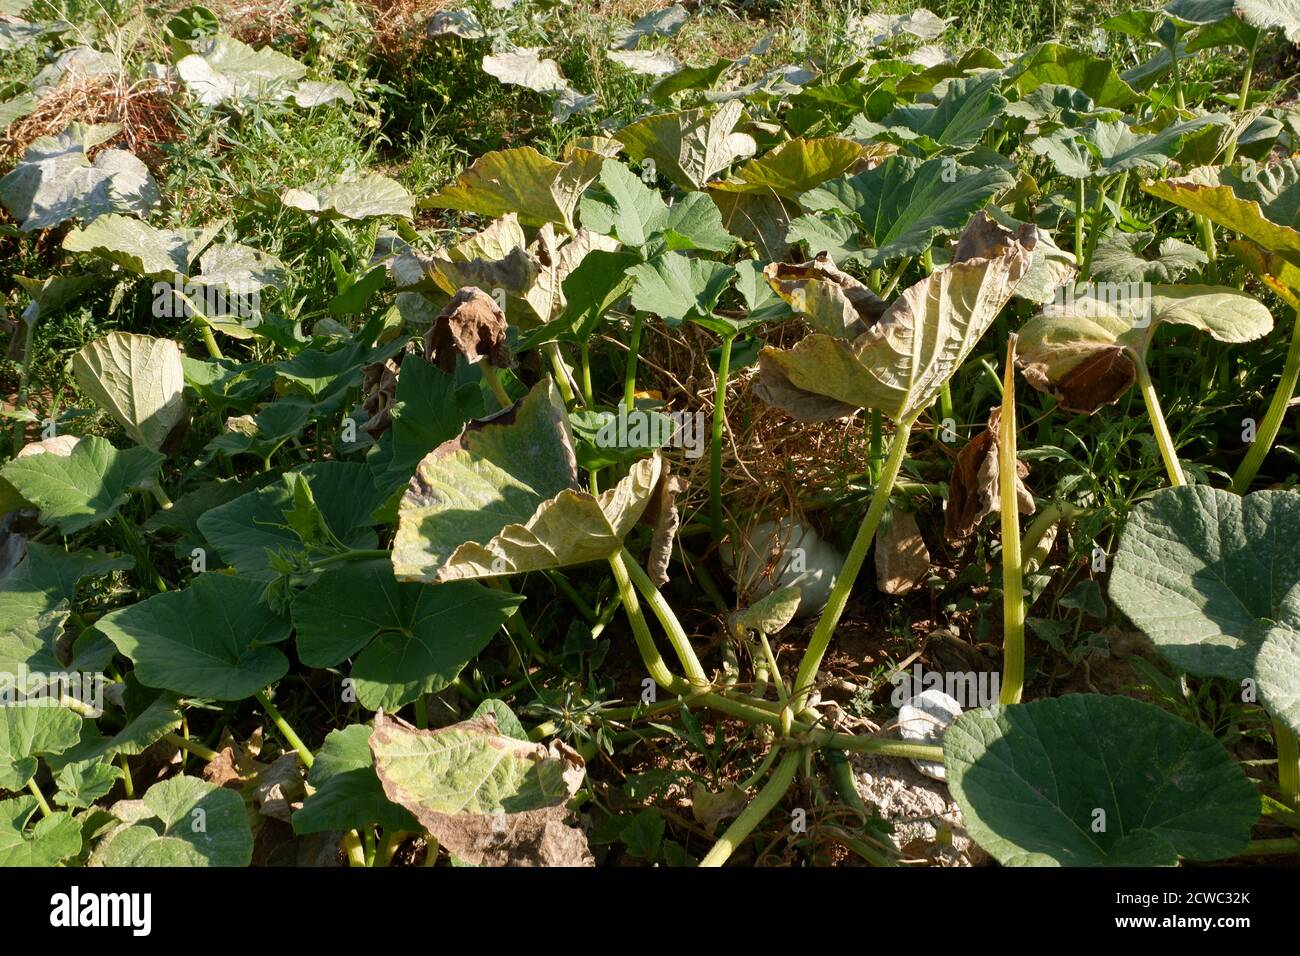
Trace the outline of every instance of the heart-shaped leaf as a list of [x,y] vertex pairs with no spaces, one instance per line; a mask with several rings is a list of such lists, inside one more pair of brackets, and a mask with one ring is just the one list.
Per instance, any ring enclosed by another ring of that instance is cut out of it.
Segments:
[[114,332],[85,346],[72,358],[72,370],[81,389],[114,417],[136,443],[159,452],[170,434],[187,417],[183,395],[184,377],[180,350],[175,341],[130,333]]
[[1253,676],[1255,658],[1272,622],[1300,628],[1300,592],[1292,592],[1300,582],[1300,551],[1293,546],[1300,532],[1300,493],[1266,490],[1242,497],[1223,490],[1199,485],[1165,489],[1136,507],[1130,515],[1117,548],[1109,588],[1113,603],[1154,642],[1163,655],[1179,669],[1198,675],[1243,679]]
[[1020,866],[1175,865],[1180,858],[1213,861],[1243,852],[1260,809],[1256,788],[1212,735],[1151,704],[1117,696],[1074,694],[1064,697],[964,713],[951,724],[944,735],[944,760],[950,789],[962,809],[963,823],[976,842],[1003,864]]
[[245,867],[252,861],[253,841],[242,798],[237,792],[189,776],[177,776],[150,786],[130,823],[109,833],[92,854],[91,865],[114,867]]
[[300,658],[311,667],[333,667],[349,657],[355,657],[350,674],[355,683],[358,700],[366,709],[395,711],[421,695],[443,690],[486,645],[524,599],[520,596],[467,582],[438,585],[396,582],[390,562],[355,564],[325,573],[294,599],[292,613]]
[[735,277],[735,270],[724,263],[689,256],[676,252],[669,252],[648,262],[637,265],[627,271],[632,278],[631,301],[636,309],[659,316],[671,327],[676,327],[689,320],[707,324],[723,293]]
[[60,753],[78,743],[83,720],[70,710],[44,699],[24,704],[13,700],[28,688],[15,685],[14,675],[6,674],[0,681],[0,789],[15,791],[22,790],[38,771],[38,755]]
[[18,457],[0,468],[0,476],[40,509],[40,519],[43,524],[56,526],[63,534],[70,534],[112,517],[127,499],[129,491],[153,479],[165,457],[147,448],[138,447],[119,452],[104,438],[90,436],[80,440],[69,455],[43,454]]
[[213,572],[199,575],[186,590],[160,593],[147,600],[112,611],[97,622],[95,627],[108,637],[120,652],[133,661],[137,678],[147,686],[167,689],[183,695],[224,700],[244,700],[277,680],[288,671],[288,659],[273,645],[289,637],[290,622],[261,603],[262,581]]

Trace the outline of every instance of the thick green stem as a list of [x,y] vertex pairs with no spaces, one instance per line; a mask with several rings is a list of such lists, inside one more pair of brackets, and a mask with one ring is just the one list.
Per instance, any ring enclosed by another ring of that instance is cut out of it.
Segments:
[[500,379],[498,371],[488,360],[484,359],[479,362],[482,378],[502,409],[508,408],[513,404]]
[[543,345],[543,351],[546,353],[552,367],[553,376],[566,404],[571,404],[576,400],[557,342],[550,342]]
[[200,318],[196,318],[195,323],[199,330],[201,338],[208,353],[211,358],[219,360],[225,358],[208,323]]
[[630,411],[635,408],[636,379],[638,367],[639,351],[644,322],[645,312],[637,311],[633,317],[629,342],[629,349],[624,372],[623,390],[625,407]]
[[311,768],[314,762],[313,754],[273,704],[265,691],[257,691],[255,697],[258,702],[286,740],[298,755],[300,760],[307,768]]
[[797,770],[803,758],[803,750],[796,749],[787,753],[773,771],[769,780],[750,803],[733,822],[701,861],[699,866],[714,868],[723,866],[737,848],[776,806],[792,784]]
[[584,404],[589,407],[594,405],[593,391],[590,361],[590,350],[588,342],[584,340],[580,345],[580,361],[581,387]]
[[884,459],[883,440],[883,415],[881,411],[873,408],[870,412],[870,438],[868,468],[868,473],[874,485],[878,483]]
[[217,759],[219,754],[215,751],[186,737],[173,733],[166,733],[162,739],[179,749],[184,750],[207,762]]
[[1172,436],[1168,428],[1144,358],[1135,352],[1129,353],[1135,367],[1137,381],[1151,421],[1156,440],[1172,486],[1178,487],[1186,484],[1186,479],[1180,465]]
[[683,627],[671,607],[644,570],[627,551],[621,552],[622,565],[631,581],[649,605],[663,628],[668,639],[684,669],[688,680],[698,687],[707,687],[710,683]]
[[1233,478],[1232,490],[1239,494],[1245,494],[1270,451],[1279,433],[1300,377],[1300,310],[1295,310],[1291,341],[1280,378],[1262,422],[1257,429],[1254,440]]
[[43,817],[50,816],[53,811],[40,790],[34,779],[27,781],[27,788],[36,800],[41,813]]
[[1300,743],[1294,733],[1278,719],[1273,718],[1274,737],[1278,753],[1278,764],[1279,786],[1283,801],[1294,809],[1300,810]]
[[[1240,121],[1247,111],[1259,36],[1257,35],[1249,50],[1240,89],[1237,116]],[[1237,138],[1235,134],[1225,150],[1224,159],[1225,165],[1233,163],[1237,146]]]
[[1016,335],[1009,338],[1004,379],[1004,392],[999,424],[998,453],[1003,584],[1004,644],[1004,662],[999,697],[1000,704],[1019,703],[1023,691],[1025,648],[1024,640],[1025,618],[1017,488],[1017,434],[1014,371]]
[[360,834],[355,830],[350,830],[343,838],[342,842],[350,867],[365,867],[365,857]]
[[906,448],[912,425],[912,419],[898,425],[879,480],[876,485],[869,507],[831,592],[827,605],[818,621],[798,670],[793,689],[794,701],[793,710],[797,714],[802,710],[813,687],[816,676],[881,520],[906,454]]
[[[1081,267],[1083,262],[1085,239],[1085,223],[1086,181],[1080,177],[1077,183],[1075,219],[1074,253],[1077,261]],[[1080,280],[1086,278],[1081,270],[1079,276]]]
[[615,554],[609,561],[622,603],[644,664],[650,675],[658,685],[671,693],[688,693],[691,688],[687,681],[672,674],[655,644],[628,573],[627,564],[622,554]]
[[1217,253],[1217,246],[1214,231],[1214,224],[1209,218],[1197,215],[1195,219],[1201,241],[1202,248],[1208,260],[1205,269],[1205,277],[1207,282],[1212,284],[1218,282]]
[[721,543],[724,531],[721,491],[722,440],[726,422],[725,413],[726,391],[734,336],[726,336],[722,342],[714,403],[710,455],[709,489],[710,527],[714,543]]

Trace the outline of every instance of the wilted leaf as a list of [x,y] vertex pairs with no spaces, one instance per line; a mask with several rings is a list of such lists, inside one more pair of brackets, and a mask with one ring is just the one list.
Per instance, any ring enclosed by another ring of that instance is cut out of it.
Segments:
[[502,736],[492,715],[485,715],[438,730],[420,731],[378,714],[370,740],[376,771],[389,799],[411,811],[430,834],[455,857],[477,866],[588,866],[594,864],[582,832],[563,823],[566,803],[581,785],[586,771],[578,754],[557,740],[548,746]]
[[914,513],[891,507],[874,543],[877,587],[883,593],[894,595],[906,594],[918,586],[930,572],[931,557],[920,532]]
[[1164,323],[1192,326],[1223,342],[1245,342],[1267,335],[1273,324],[1268,308],[1250,296],[1230,287],[1204,286],[1135,285],[1118,289],[1104,285],[1087,287],[1082,293],[1045,307],[1043,314],[1027,322],[1019,332],[1017,361],[1027,381],[1037,389],[1053,395],[1064,410],[1090,414],[1120,398],[1135,380],[1134,360],[1144,361],[1156,330]]
[[856,338],[881,319],[886,310],[886,303],[878,297],[863,283],[837,268],[826,253],[822,253],[812,260],[801,264],[773,262],[763,268],[763,275],[772,290],[817,331],[841,338]]
[[956,247],[951,264],[903,292],[873,326],[852,341],[821,333],[810,334],[791,350],[765,348],[760,355],[760,379],[767,387],[766,395],[792,414],[808,414],[812,409],[802,402],[790,401],[800,392],[828,398],[845,406],[877,408],[898,422],[910,422],[934,401],[944,381],[952,375],[1005,304],[1030,263],[1035,240],[1034,227],[1024,227],[1019,237],[981,213],[968,225]]
[[615,49],[634,50],[643,38],[660,36],[669,37],[674,36],[685,24],[689,16],[685,8],[680,4],[674,4],[662,9],[649,11],[635,21],[630,29],[616,31],[613,38]]
[[262,100],[283,99],[307,73],[307,66],[266,46],[257,50],[229,36],[223,34],[195,41],[196,52],[179,59],[175,68],[184,84],[203,106],[215,106],[225,102],[244,104]]
[[72,252],[92,253],[117,265],[136,275],[169,278],[188,273],[190,245],[189,238],[177,231],[156,228],[135,218],[114,214],[100,216],[84,228],[71,230],[63,239],[63,248]]
[[596,178],[605,160],[602,154],[575,149],[571,158],[563,162],[556,162],[544,156],[530,146],[487,153],[480,157],[454,183],[421,203],[422,207],[458,209],[494,218],[517,212],[520,223],[538,227],[552,222],[570,233],[574,230],[573,213],[584,190]]
[[507,340],[508,327],[505,315],[492,297],[476,287],[460,289],[438,316],[424,337],[425,359],[435,362],[444,373],[452,374],[456,371],[457,355],[463,356],[470,365],[485,360],[496,368],[509,368],[513,363]]
[[467,426],[459,438],[443,444],[422,461],[401,504],[392,560],[398,580],[439,582],[561,567],[611,558],[644,511],[661,475],[662,461],[658,455],[637,462],[626,477],[597,497],[577,489],[577,472],[572,437],[559,394],[548,377],[512,408]]
[[611,60],[630,71],[645,75],[662,76],[674,73],[682,68],[682,64],[671,54],[661,51],[609,50],[605,55]]
[[1281,162],[1256,168],[1202,167],[1192,170],[1186,177],[1144,182],[1142,188],[1153,195],[1181,206],[1253,241],[1267,251],[1280,254],[1300,266],[1300,230],[1295,225],[1300,219],[1300,160],[1288,159]]
[[[949,497],[945,512],[945,533],[948,538],[958,540],[969,536],[986,516],[1000,512],[1000,480],[998,460],[998,443],[1000,407],[994,407],[990,411],[985,429],[972,438],[957,455],[949,482]],[[1017,460],[1016,491],[1018,511],[1022,514],[1033,514],[1036,510],[1032,495],[1022,481],[1028,474],[1028,466]]]
[[756,150],[755,140],[747,134],[734,131],[744,109],[739,101],[733,101],[710,113],[701,109],[655,115],[628,126],[616,135],[632,159],[638,162],[653,160],[656,170],[685,190],[700,190],[711,179],[728,169],[735,161],[752,155]]

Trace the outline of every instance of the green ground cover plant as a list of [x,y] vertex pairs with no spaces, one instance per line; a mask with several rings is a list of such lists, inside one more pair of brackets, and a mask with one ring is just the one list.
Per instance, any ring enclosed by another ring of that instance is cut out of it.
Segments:
[[[894,7],[828,1],[675,4],[489,0],[423,6],[307,0],[262,11],[113,0],[1,0],[0,317],[8,333],[0,462],[0,865],[15,866],[966,864],[1127,866],[1282,859],[1300,856],[1300,499],[1294,407],[1300,374],[1300,18],[1283,0],[1196,0],[1072,19],[1057,5]],[[920,844],[863,768],[909,792],[937,793],[951,810]]]

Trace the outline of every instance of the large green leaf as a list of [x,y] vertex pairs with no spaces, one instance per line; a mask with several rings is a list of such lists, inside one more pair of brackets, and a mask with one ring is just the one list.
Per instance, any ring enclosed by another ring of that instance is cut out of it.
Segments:
[[314,790],[291,819],[296,834],[305,834],[337,830],[342,831],[376,825],[388,830],[412,832],[418,830],[420,824],[406,809],[388,800],[374,770],[374,759],[369,746],[371,729],[368,725],[355,724],[328,734],[316,755],[307,781]]
[[178,231],[159,229],[132,217],[114,214],[100,216],[83,229],[73,229],[64,237],[63,248],[69,251],[88,253],[101,257],[137,275],[170,278],[188,273],[190,245],[188,238]]
[[[96,849],[90,865],[114,867],[244,867],[251,863],[253,839],[247,819],[243,800],[237,792],[189,776],[177,776],[150,786],[126,825],[110,832]],[[121,814],[120,803],[113,811]]]
[[643,164],[648,160],[654,161],[654,169],[685,190],[700,190],[711,179],[727,170],[735,161],[753,155],[756,150],[755,140],[747,134],[734,131],[744,109],[739,101],[733,101],[712,112],[701,109],[654,115],[630,125],[616,135],[632,159]]
[[1142,188],[1153,195],[1170,201],[1250,239],[1268,251],[1282,255],[1292,262],[1300,265],[1300,189],[1300,160],[1288,159],[1275,164],[1259,167],[1202,167],[1192,170],[1186,177],[1142,183]]
[[564,406],[550,378],[538,383],[527,396],[509,410],[467,426],[459,438],[441,445],[422,461],[401,504],[392,562],[398,580],[437,582],[504,575],[608,559],[620,549],[622,540],[644,511],[663,471],[658,455],[635,463],[626,477],[598,496],[578,490],[575,452]]
[[901,127],[939,147],[967,148],[976,145],[985,130],[992,126],[1009,102],[996,90],[1000,78],[997,73],[990,72],[983,75],[950,80],[944,86],[942,94],[934,103],[920,102],[898,107],[881,120],[884,127]]
[[[294,506],[293,490],[287,482],[281,482],[251,491],[204,514],[198,521],[198,529],[218,551],[223,559],[244,574],[266,570],[275,551],[303,551],[304,544],[288,523],[285,512]],[[376,547],[372,513],[383,503],[384,493],[374,485],[369,469],[362,463],[329,461],[308,464],[290,473],[287,477],[300,476],[306,479],[316,505],[331,533],[348,547],[364,549]]]
[[852,167],[867,151],[862,145],[850,139],[834,136],[814,139],[796,138],[780,144],[762,156],[748,161],[737,170],[733,178],[708,184],[710,193],[751,193],[772,194],[792,200],[823,182],[841,175]]
[[14,675],[7,675],[0,682],[0,789],[15,791],[23,789],[39,769],[37,755],[61,753],[78,742],[83,720],[70,710],[48,699],[26,704],[15,703],[13,690],[23,691],[23,687],[13,687]]
[[434,585],[396,582],[389,561],[355,564],[325,573],[293,599],[292,615],[301,661],[313,667],[333,667],[349,657],[356,657],[350,672],[359,702],[368,709],[395,711],[420,696],[444,689],[486,645],[524,599],[520,596],[467,582]]
[[0,867],[53,867],[78,854],[82,845],[81,823],[68,813],[58,812],[42,817],[29,832],[24,828],[37,811],[38,803],[33,796],[24,795],[0,801]]
[[1243,497],[1218,489],[1200,485],[1165,489],[1132,510],[1120,539],[1109,584],[1111,601],[1153,641],[1162,654],[1181,670],[1198,675],[1243,679],[1253,676],[1255,657],[1273,622],[1300,629],[1300,594],[1293,591],[1300,582],[1300,494],[1287,491],[1262,491]]
[[551,222],[569,232],[574,230],[573,213],[583,192],[599,173],[606,157],[584,149],[574,149],[566,161],[557,162],[544,156],[530,146],[490,152],[482,156],[451,185],[421,203],[422,207],[457,209],[494,218],[517,212],[520,223],[537,227]]
[[276,681],[288,671],[288,659],[274,645],[289,637],[290,622],[261,603],[262,581],[214,572],[201,574],[185,590],[162,593],[107,614],[95,624],[134,665],[137,678],[147,686],[167,689],[183,695],[228,700],[243,700]]
[[878,321],[852,340],[820,332],[811,334],[791,349],[765,348],[760,355],[759,395],[799,418],[839,417],[846,408],[877,408],[898,422],[910,422],[935,400],[944,382],[956,371],[1010,297],[1030,263],[1036,239],[1034,227],[1026,225],[1018,236],[981,212],[962,233],[950,265],[908,289],[888,307]]
[[90,126],[74,123],[56,137],[40,137],[27,148],[18,164],[0,180],[0,201],[21,222],[23,231],[51,228],[73,218],[89,221],[103,214],[117,213],[147,216],[161,199],[157,185],[146,166],[130,152],[116,149],[101,149],[92,164],[86,153],[102,139],[117,132],[118,126]]
[[705,195],[692,193],[671,207],[666,204],[657,190],[646,184],[624,164],[608,161],[602,169],[598,184],[583,197],[581,204],[581,219],[584,226],[602,234],[613,236],[626,246],[651,247],[646,254],[662,251],[664,247],[705,249],[726,253],[736,241],[724,228],[717,208]]
[[1023,56],[1007,72],[1007,76],[1022,94],[1027,94],[1044,84],[1055,84],[1073,87],[1083,91],[1099,106],[1124,109],[1138,101],[1139,96],[1118,74],[1110,60],[1054,43],[1044,43]]
[[901,156],[889,158],[875,168],[852,176],[830,181],[801,195],[799,202],[809,212],[834,214],[801,216],[791,224],[788,240],[806,242],[811,255],[826,251],[837,261],[855,260],[872,269],[903,257],[920,255],[929,249],[938,234],[957,231],[998,192],[1014,183],[1010,175],[994,165],[980,170],[962,166],[945,157],[924,161]]
[[40,519],[43,524],[56,526],[63,534],[70,534],[112,517],[126,501],[129,491],[153,479],[164,460],[163,456],[147,448],[133,448],[119,452],[104,438],[93,436],[80,439],[69,455],[43,454],[18,457],[0,468],[0,476],[14,486],[22,496],[40,509]]
[[943,735],[948,784],[962,811],[964,825],[975,841],[1004,865],[1129,866],[1175,865],[1180,858],[1211,861],[1243,852],[1260,809],[1256,788],[1212,735],[1151,704],[1122,697],[1076,694],[996,709],[971,711],[959,716]]
[[502,736],[492,715],[486,714],[439,730],[422,732],[392,719],[377,717],[370,741],[377,774],[389,799],[411,811],[425,828],[458,859],[476,865],[592,865],[583,832],[564,824],[565,804],[579,788],[586,772],[580,756],[557,740],[549,746]]
[[631,303],[637,309],[659,316],[671,327],[676,327],[687,321],[705,321],[709,319],[722,294],[735,277],[734,269],[724,263],[689,256],[676,252],[670,252],[648,262],[637,265],[627,271],[634,281],[631,290]]
[[587,255],[582,262],[564,281],[565,309],[555,320],[535,330],[520,342],[520,351],[551,341],[585,342],[605,315],[624,298],[632,285],[633,277],[627,271],[642,260],[633,252],[596,250]]
[[327,184],[314,184],[303,189],[289,189],[280,197],[283,204],[323,218],[359,220],[370,218],[392,216],[410,219],[413,214],[413,197],[396,181],[376,173],[366,173]]
[[1272,318],[1267,308],[1255,298],[1230,287],[1151,285],[1136,283],[1126,286],[1092,285],[1081,293],[1046,307],[1043,313],[1022,326],[1017,345],[1017,362],[1032,386],[1053,395],[1064,410],[1090,414],[1122,397],[1135,380],[1135,360],[1144,361],[1157,329],[1164,324],[1184,325],[1203,331],[1220,342],[1238,343],[1263,338],[1272,328]]
[[85,346],[71,359],[72,370],[80,388],[115,419],[137,443],[159,452],[170,434],[187,417],[183,395],[184,377],[180,350],[175,341],[131,333],[114,332]]
[[1050,159],[1060,175],[1075,179],[1106,177],[1137,170],[1157,170],[1167,166],[1177,154],[1186,137],[1214,122],[1208,116],[1186,121],[1176,121],[1153,133],[1136,130],[1124,121],[1093,121],[1081,129],[1064,128],[1031,140],[1030,147],[1033,151]]
[[284,99],[307,73],[307,66],[266,46],[257,50],[227,35],[218,35],[195,41],[196,52],[183,57],[176,63],[176,71],[190,92],[205,106],[214,106],[227,102],[242,104],[262,100]]

